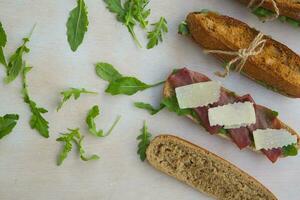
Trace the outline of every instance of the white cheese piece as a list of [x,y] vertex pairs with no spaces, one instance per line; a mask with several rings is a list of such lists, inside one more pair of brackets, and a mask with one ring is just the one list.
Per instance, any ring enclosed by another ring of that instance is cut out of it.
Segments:
[[208,114],[210,125],[213,126],[219,125],[224,127],[226,129],[238,128],[247,126],[256,123],[256,118],[255,111],[253,103],[249,102],[245,102],[243,103],[239,103],[229,104],[222,106],[215,107],[208,110]]
[[288,145],[297,143],[297,136],[293,135],[286,130],[284,129],[279,129],[281,130],[275,129],[269,129],[261,130],[263,129],[258,129],[253,132],[255,147],[258,150],[265,149],[269,149],[283,147]]
[[188,85],[180,87],[177,87],[175,90],[179,106],[181,109],[190,108],[194,108],[202,106],[206,106],[210,104],[214,103],[218,101],[220,97],[220,91],[221,87],[219,83],[214,81],[210,81],[206,82],[202,82]]

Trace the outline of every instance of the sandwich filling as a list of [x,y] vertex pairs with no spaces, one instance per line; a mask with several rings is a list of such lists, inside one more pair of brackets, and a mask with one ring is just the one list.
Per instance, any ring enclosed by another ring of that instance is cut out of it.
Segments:
[[[253,132],[258,129],[282,129],[284,128],[277,117],[278,113],[260,105],[257,105],[249,94],[243,96],[239,96],[232,92],[225,89],[226,88],[221,87],[220,92],[220,96],[217,102],[210,104],[206,106],[202,106],[191,109],[193,118],[197,119],[206,130],[211,134],[225,134],[232,139],[233,142],[241,149],[250,146],[254,147]],[[224,128],[224,126],[216,125],[214,126],[210,125],[209,116],[209,109],[229,104],[240,103],[244,102],[248,102],[253,104],[256,118],[256,122],[252,124],[245,127],[235,128]],[[176,71],[167,79],[173,89],[184,86],[201,82],[207,82],[211,81],[208,77],[200,73],[189,70],[187,68],[183,68]],[[268,157],[268,159],[274,162],[281,156],[285,156],[285,148],[291,148],[295,145],[288,145],[290,146],[270,149],[261,149],[260,151]]]

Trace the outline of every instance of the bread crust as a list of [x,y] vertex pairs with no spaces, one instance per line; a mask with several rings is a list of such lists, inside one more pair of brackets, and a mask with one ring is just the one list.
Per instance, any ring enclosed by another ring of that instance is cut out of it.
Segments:
[[[170,83],[167,78],[167,80],[164,85],[163,90],[163,96],[166,98],[170,97],[173,95],[175,95],[175,91],[172,87]],[[293,135],[297,136],[297,146],[296,144],[297,149],[300,149],[300,137],[298,133],[286,124],[279,119],[279,121],[282,127]],[[195,119],[192,115],[188,115],[185,117],[187,117],[193,121],[194,122],[200,125],[197,119]],[[222,134],[216,134],[219,136],[223,138],[231,141],[231,139],[229,136]],[[253,151],[259,153],[263,153],[260,151],[256,150],[254,146],[248,146],[247,148],[251,149]],[[224,88],[226,91],[231,92],[233,91],[227,90],[229,89]],[[284,157],[283,155],[280,157]]]
[[[296,20],[300,20],[300,5],[298,1],[298,3],[294,0],[275,0],[275,1],[280,12],[280,15],[285,16],[292,18]],[[262,7],[272,11],[275,12],[274,6],[270,0],[266,0],[261,6]],[[249,4],[251,0],[238,0],[241,2],[246,5],[248,5]],[[257,4],[258,3],[262,0],[257,0]]]
[[[211,166],[213,166],[217,169],[219,169],[220,176],[214,176],[216,172],[208,172],[205,176],[217,178],[225,179],[223,182],[215,179],[213,182],[217,184],[210,187],[219,186],[223,188],[229,187],[233,184],[239,184],[239,183],[252,186],[254,190],[258,193],[260,197],[256,196],[258,194],[253,194],[252,199],[256,199],[277,200],[274,194],[254,178],[231,163],[218,156],[207,150],[198,146],[178,137],[170,135],[161,135],[154,138],[151,142],[147,149],[146,153],[148,162],[154,167],[159,170],[189,185],[199,191],[207,194],[218,199],[241,199],[235,194],[246,192],[243,190],[241,191],[239,187],[229,190],[225,198],[224,193],[219,193],[216,191],[219,187],[212,188],[212,190],[207,190],[206,187],[210,182],[204,182],[204,184],[200,181],[196,183],[191,180],[188,175],[184,176],[181,172],[181,170],[171,170],[159,160],[155,152],[157,152],[156,148],[168,142],[181,145],[185,147],[191,151],[189,152],[198,155],[196,156],[204,157],[208,162],[212,163]],[[185,160],[184,159],[180,160],[176,160],[176,165],[179,166],[185,165]],[[205,164],[197,162],[198,166],[195,167],[199,168],[206,168]],[[230,179],[229,174],[234,175],[238,179]],[[195,176],[196,173],[191,170],[190,169],[189,173]],[[222,185],[218,185],[218,183],[222,182]],[[177,154],[175,152],[171,151],[173,154]],[[232,198],[233,195],[237,198]]]
[[[300,57],[286,46],[274,40],[267,36],[263,36],[267,41],[263,50],[260,54],[249,57],[243,68],[242,73],[248,77],[278,92],[290,97],[300,98]],[[230,17],[219,15],[213,12],[203,13],[190,13],[187,17],[186,21],[188,25],[192,38],[201,46],[205,49],[214,50],[233,51],[235,52],[239,50],[248,48],[251,42],[252,42],[259,32],[240,21]],[[213,55],[225,62],[231,61],[235,56],[213,53]]]

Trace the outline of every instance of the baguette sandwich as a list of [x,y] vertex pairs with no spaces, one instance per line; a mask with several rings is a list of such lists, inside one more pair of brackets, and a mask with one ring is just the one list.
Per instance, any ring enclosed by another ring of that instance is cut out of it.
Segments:
[[[225,63],[232,63],[232,66],[228,66],[228,70],[238,63],[238,65],[234,68],[243,74],[268,88],[290,97],[300,98],[300,57],[294,52],[286,46],[266,36],[242,22],[233,18],[227,16],[223,16],[213,12],[207,11],[190,13],[186,19],[186,29],[194,40],[206,50],[221,60]],[[257,40],[257,36],[261,36],[260,40]],[[233,60],[238,62],[233,63]],[[239,69],[236,68],[239,64]]]
[[250,95],[239,96],[233,92],[221,86],[217,87],[219,83],[212,81],[203,74],[189,70],[185,67],[174,71],[168,78],[164,85],[163,94],[164,97],[162,103],[167,109],[182,116],[186,116],[198,124],[203,126],[209,134],[218,135],[227,139],[231,140],[241,149],[248,147],[256,152],[260,152],[266,155],[270,161],[275,162],[279,157],[296,156],[300,145],[300,138],[296,132],[278,119],[278,112],[272,110],[263,106],[256,104]]
[[294,26],[299,27],[300,25],[300,1],[298,0],[238,0],[241,2],[251,8],[252,8],[252,12],[260,18],[264,19],[269,18],[276,16],[275,18],[277,18],[282,21],[285,22],[292,24]]
[[204,149],[177,137],[169,135],[160,135],[151,141],[146,152],[148,162],[157,169],[187,184],[199,191],[207,194],[217,199],[228,200],[240,199],[247,200],[276,200],[277,198],[265,187],[251,176],[227,161]]

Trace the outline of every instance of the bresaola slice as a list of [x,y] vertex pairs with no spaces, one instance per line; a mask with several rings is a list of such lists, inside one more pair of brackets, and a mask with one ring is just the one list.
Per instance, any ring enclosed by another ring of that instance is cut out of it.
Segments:
[[[237,102],[246,102],[248,101],[254,103],[255,112],[256,116],[256,123],[248,127],[237,128],[233,129],[227,129],[229,135],[234,143],[241,149],[247,147],[253,143],[252,136],[253,131],[257,129],[264,129],[268,128],[273,129],[279,129],[283,128],[282,125],[275,115],[273,111],[263,106],[257,105],[249,94],[243,96],[239,96],[232,92],[225,89],[226,88],[221,87],[220,97],[219,101],[209,105],[196,108],[193,109],[201,121],[201,125],[211,134],[216,134],[221,132],[222,126],[210,126],[208,118],[208,109],[219,106]],[[204,82],[211,81],[208,77],[200,73],[188,70],[187,68],[182,68],[173,73],[168,79],[168,81],[174,89],[178,87],[199,82]],[[281,147],[276,149],[268,150],[262,149],[261,151],[274,163],[282,153]]]

